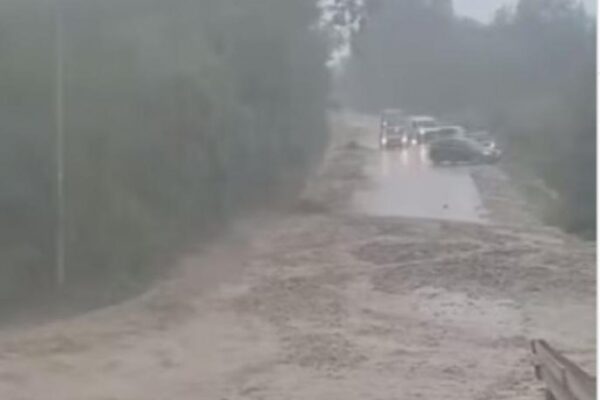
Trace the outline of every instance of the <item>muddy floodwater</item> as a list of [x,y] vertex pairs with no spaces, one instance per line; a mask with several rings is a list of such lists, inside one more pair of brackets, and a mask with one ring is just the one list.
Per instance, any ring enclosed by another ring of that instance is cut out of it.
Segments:
[[[369,182],[368,187],[355,193],[353,204],[356,211],[365,214],[377,216],[400,216],[421,218],[444,219],[477,222],[485,222],[485,211],[479,194],[467,166],[433,166],[429,160],[426,146],[414,146],[406,149],[392,149],[382,150],[369,159],[364,170]],[[376,144],[369,140],[363,145],[376,149]]]
[[[227,231],[190,253],[182,255],[172,274],[135,299],[77,317],[29,327],[0,330],[0,399],[13,400],[186,400],[209,399],[246,400],[320,400],[445,399],[539,400],[544,395],[534,375],[529,352],[529,340],[542,337],[588,371],[596,371],[595,290],[595,246],[536,224],[512,225],[510,215],[522,216],[522,212],[502,212],[499,207],[516,210],[521,207],[503,194],[510,192],[510,180],[474,167],[431,167],[422,148],[382,151],[377,148],[377,119],[349,114],[331,117],[332,142],[319,173],[310,178],[301,205],[288,212],[257,214],[235,221]],[[498,203],[498,212],[490,214],[486,224],[460,222],[455,219],[480,221],[480,198],[486,205]],[[423,216],[431,219],[372,217],[369,214]],[[361,212],[341,212],[361,205]],[[477,179],[478,194],[470,175]],[[502,193],[501,201],[489,203]]]

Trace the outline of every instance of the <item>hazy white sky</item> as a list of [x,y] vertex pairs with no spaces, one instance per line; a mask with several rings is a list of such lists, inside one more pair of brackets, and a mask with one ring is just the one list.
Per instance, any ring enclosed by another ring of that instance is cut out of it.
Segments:
[[[496,9],[497,9],[504,4],[515,4],[517,0],[454,0],[454,4],[455,12],[458,14],[469,16],[484,22],[487,22],[491,20]],[[583,0],[587,10],[596,13],[597,0]]]

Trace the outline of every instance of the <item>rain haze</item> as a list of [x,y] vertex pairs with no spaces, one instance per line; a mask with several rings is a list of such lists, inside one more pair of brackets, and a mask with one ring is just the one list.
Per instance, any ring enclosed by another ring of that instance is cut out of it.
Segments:
[[[488,23],[492,20],[496,11],[503,6],[513,7],[517,4],[517,0],[454,0],[454,6],[456,13],[473,18],[481,22]],[[585,0],[581,2],[589,12],[595,15],[597,11],[597,0]]]
[[596,186],[596,9],[593,1],[555,0],[154,0],[0,0],[0,400],[417,400],[592,400],[596,391]]

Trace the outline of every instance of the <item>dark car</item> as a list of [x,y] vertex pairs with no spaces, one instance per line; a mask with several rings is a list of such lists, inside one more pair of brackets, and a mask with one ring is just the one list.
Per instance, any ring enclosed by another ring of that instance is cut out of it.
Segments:
[[379,141],[380,147],[384,148],[398,146],[403,146],[408,145],[408,134],[406,130],[406,124],[404,115],[401,110],[390,110],[382,111],[380,122],[380,132]]
[[464,162],[471,163],[484,163],[488,164],[497,162],[501,158],[501,153],[498,149],[486,147],[473,140],[465,138],[447,138],[437,140],[431,143],[429,147],[429,158],[435,164],[441,164],[445,162],[452,163]]

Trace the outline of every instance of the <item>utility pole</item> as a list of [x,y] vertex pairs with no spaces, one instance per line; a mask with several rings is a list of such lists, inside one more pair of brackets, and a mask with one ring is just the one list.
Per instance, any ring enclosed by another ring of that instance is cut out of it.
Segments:
[[64,159],[64,61],[62,11],[60,4],[60,0],[56,0],[55,7],[55,51],[56,55],[55,74],[55,118],[56,140],[55,156],[56,158],[56,191],[57,213],[55,260],[55,283],[58,288],[64,286],[66,280],[65,259],[65,199],[64,170],[65,166]]

